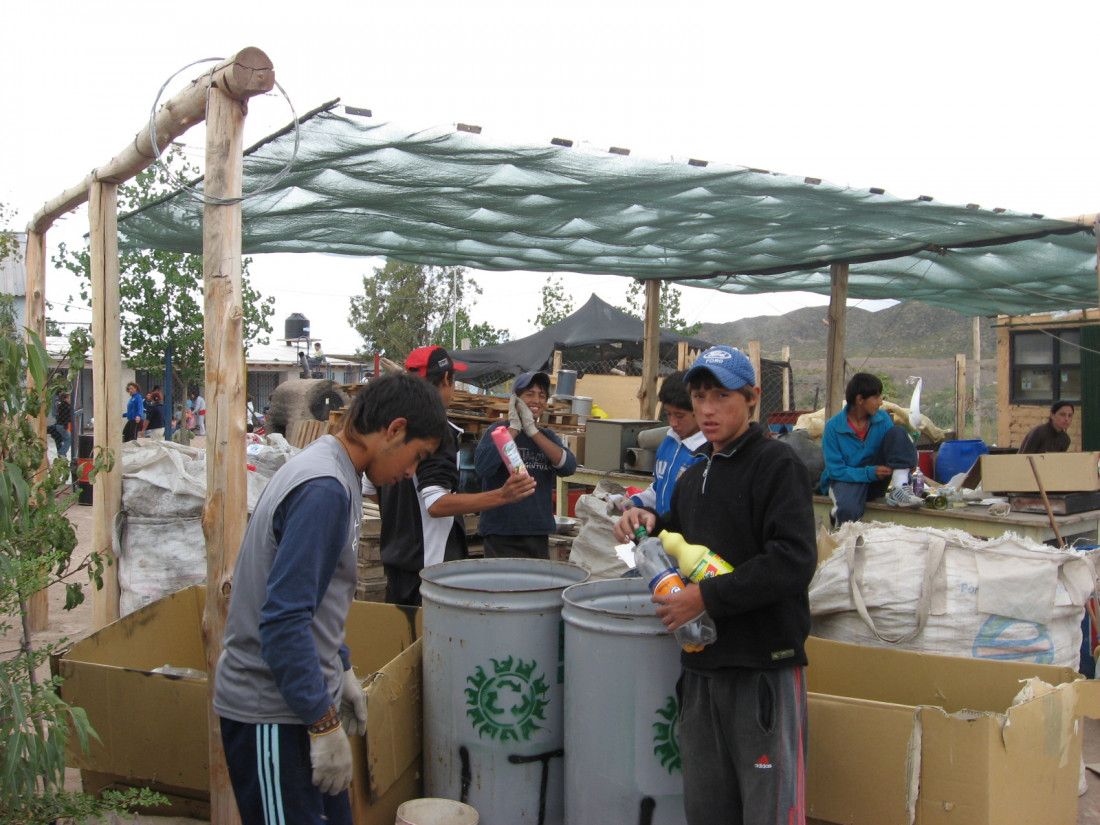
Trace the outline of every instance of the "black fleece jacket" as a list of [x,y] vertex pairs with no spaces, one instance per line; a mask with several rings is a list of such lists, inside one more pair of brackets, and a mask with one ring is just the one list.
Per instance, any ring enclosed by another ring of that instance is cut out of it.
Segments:
[[745,434],[721,452],[713,455],[710,443],[703,448],[706,460],[691,465],[675,484],[670,512],[658,520],[657,529],[682,533],[688,542],[705,545],[735,567],[733,572],[703,581],[700,586],[707,611],[717,624],[717,641],[697,653],[682,653],[683,667],[700,673],[732,667],[770,669],[807,664],[804,643],[810,628],[808,586],[816,568],[815,522],[811,494],[807,487],[805,466],[788,444],[768,438],[759,424],[753,423]]

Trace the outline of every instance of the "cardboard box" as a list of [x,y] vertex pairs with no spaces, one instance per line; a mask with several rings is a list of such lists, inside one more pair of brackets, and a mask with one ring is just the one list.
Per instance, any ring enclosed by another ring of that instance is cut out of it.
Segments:
[[1083,452],[1079,453],[1050,453],[1027,455],[984,455],[980,457],[982,487],[985,492],[1040,492],[1029,459],[1033,459],[1046,492],[1079,492],[1100,490],[1100,474],[1097,469],[1100,462],[1100,452]]
[[[153,603],[113,623],[77,643],[54,662],[55,671],[64,678],[60,694],[68,703],[84,708],[101,741],[92,743],[89,754],[70,751],[70,764],[81,769],[86,790],[95,791],[110,787],[150,787],[167,794],[174,804],[171,811],[161,807],[149,811],[159,816],[183,815],[209,818],[209,773],[206,736],[209,697],[206,679],[151,673],[162,665],[206,670],[200,621],[205,605],[205,587],[190,587]],[[347,640],[358,677],[367,679],[368,733],[353,742],[355,779],[352,786],[352,804],[358,825],[393,825],[399,803],[421,795],[421,678],[419,609],[356,601],[349,612]]]
[[[936,822],[969,825],[1040,822],[1046,825],[1074,825],[1077,813],[1082,731],[1078,716],[1100,716],[1100,682],[1084,679],[1071,669],[1025,663],[942,656],[859,646],[813,638],[808,641],[809,719],[807,777],[807,812],[812,821],[858,825],[931,825]],[[1012,705],[1024,687],[1031,697]]]

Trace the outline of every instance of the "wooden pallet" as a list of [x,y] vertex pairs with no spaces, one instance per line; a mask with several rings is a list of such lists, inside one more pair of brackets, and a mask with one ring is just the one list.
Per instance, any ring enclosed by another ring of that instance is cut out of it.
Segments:
[[302,448],[316,440],[329,431],[329,422],[312,419],[296,421],[287,440],[294,447]]

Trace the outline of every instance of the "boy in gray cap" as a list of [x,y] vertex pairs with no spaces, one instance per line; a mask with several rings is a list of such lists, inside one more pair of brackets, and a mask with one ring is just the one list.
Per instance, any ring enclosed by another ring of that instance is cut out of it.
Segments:
[[551,429],[538,426],[537,422],[549,399],[550,377],[544,372],[526,372],[516,378],[509,404],[509,421],[493,424],[483,435],[475,451],[475,469],[481,478],[484,492],[503,487],[510,477],[491,436],[492,430],[507,427],[536,486],[534,496],[482,513],[478,530],[484,538],[484,557],[510,557],[549,558],[549,535],[557,531],[552,500],[556,476],[571,476],[577,468],[577,460]]
[[706,349],[685,374],[697,422],[707,439],[703,460],[687,468],[674,487],[670,512],[659,516],[647,508],[631,508],[616,525],[616,537],[625,542],[641,524],[652,534],[665,530],[682,534],[689,543],[704,545],[734,566],[732,572],[691,584],[677,593],[652,597],[667,628],[673,630],[707,611],[717,625],[717,640],[700,651],[681,653],[679,742],[683,768],[685,813],[688,825],[731,825],[804,821],[806,698],[804,642],[811,628],[807,589],[816,567],[814,516],[803,463],[785,443],[768,438],[761,425],[751,420],[760,392],[750,360],[730,346]]

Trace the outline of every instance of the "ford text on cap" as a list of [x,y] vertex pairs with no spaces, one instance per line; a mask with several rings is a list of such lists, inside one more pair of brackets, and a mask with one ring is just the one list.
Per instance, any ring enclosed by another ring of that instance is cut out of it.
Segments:
[[457,371],[465,371],[467,368],[466,364],[454,361],[443,347],[421,347],[412,351],[406,359],[405,366],[408,371],[426,377],[430,374],[445,373],[452,370]]
[[695,374],[702,370],[708,370],[725,388],[733,390],[746,386],[755,386],[755,372],[749,359],[742,351],[726,346],[715,346],[701,353],[684,377],[685,383],[689,382]]

